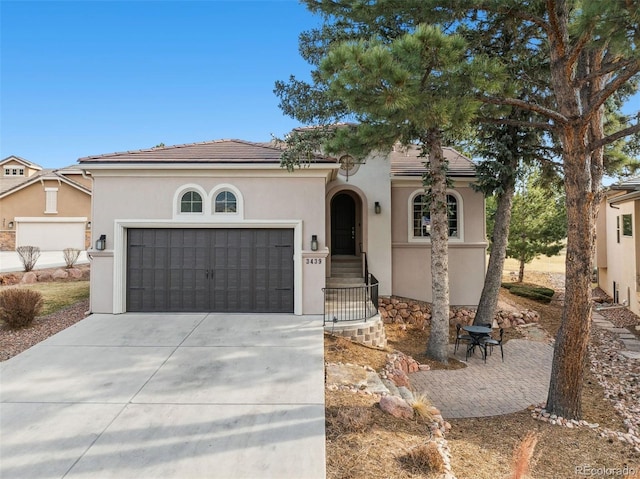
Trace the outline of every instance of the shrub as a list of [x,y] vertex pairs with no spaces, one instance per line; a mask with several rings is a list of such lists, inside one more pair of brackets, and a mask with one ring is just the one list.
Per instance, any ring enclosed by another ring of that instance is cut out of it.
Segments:
[[63,251],[64,259],[66,264],[66,268],[72,268],[75,264],[77,261],[81,251],[79,249],[71,248],[65,248]]
[[40,255],[40,251],[39,247],[33,246],[19,246],[16,250],[20,258],[24,268],[24,271],[27,272],[32,271]]
[[555,290],[540,286],[533,286],[520,283],[502,283],[502,287],[508,290],[513,294],[545,303],[549,303],[555,293]]
[[426,472],[430,472],[443,473],[445,469],[445,465],[444,460],[436,444],[432,441],[428,442],[428,443],[420,445],[410,450],[401,460],[412,473],[418,474]]
[[432,409],[433,407],[431,403],[428,398],[424,395],[418,395],[411,404],[411,405],[415,413],[420,417],[427,421],[432,421],[433,419]]
[[30,325],[41,310],[43,306],[42,294],[40,292],[28,289],[10,288],[0,292],[0,319],[12,329],[19,329]]
[[510,293],[516,295],[527,298],[544,303],[549,303],[552,299],[549,295],[542,294],[534,290],[534,288],[522,287],[514,287],[510,289]]

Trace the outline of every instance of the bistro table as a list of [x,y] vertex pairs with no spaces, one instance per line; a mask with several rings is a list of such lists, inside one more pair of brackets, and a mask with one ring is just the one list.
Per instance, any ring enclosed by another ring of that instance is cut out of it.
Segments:
[[484,337],[490,336],[492,329],[489,327],[473,325],[469,325],[465,326],[461,326],[463,330],[469,333],[471,340],[467,349],[466,355],[466,359],[475,351],[476,345],[480,348],[483,354],[483,359],[484,357],[486,361],[486,349],[481,340]]

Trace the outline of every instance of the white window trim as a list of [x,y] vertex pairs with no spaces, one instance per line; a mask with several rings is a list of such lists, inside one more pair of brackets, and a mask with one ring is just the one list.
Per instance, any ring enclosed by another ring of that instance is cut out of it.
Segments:
[[[207,213],[208,201],[207,195],[203,188],[196,184],[186,184],[177,189],[173,199],[174,210],[173,215],[174,219],[178,217],[186,217],[203,216],[211,212]],[[181,201],[184,194],[189,192],[195,192],[199,194],[203,203],[203,208],[202,212],[181,212]]]
[[[415,237],[413,234],[413,203],[416,196],[425,194],[424,188],[413,191],[409,196],[408,201],[408,220],[407,225],[408,243],[423,243],[430,244],[431,240],[430,237]],[[455,197],[457,201],[458,217],[458,237],[449,237],[449,243],[460,243],[464,242],[464,219],[463,214],[464,210],[462,197],[458,191],[447,189],[446,194]]]
[[[209,205],[213,222],[224,221],[240,221],[244,219],[244,202],[243,197],[239,189],[233,185],[229,184],[218,184],[212,191],[209,200]],[[218,195],[219,194],[226,191],[233,194],[236,199],[236,212],[215,212],[215,200]]]
[[48,188],[44,188],[45,194],[45,209],[44,214],[57,214],[57,204],[58,188]]

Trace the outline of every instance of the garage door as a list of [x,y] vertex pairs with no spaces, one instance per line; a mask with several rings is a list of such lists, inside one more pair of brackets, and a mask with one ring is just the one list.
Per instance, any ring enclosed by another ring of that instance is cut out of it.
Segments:
[[148,312],[204,312],[294,312],[293,229],[238,229],[128,229],[127,284],[127,311]]
[[58,218],[54,219],[42,218],[16,218],[17,227],[16,242],[16,246],[37,246],[43,251],[60,251],[66,248],[75,248],[81,250],[85,250],[85,227],[87,218],[69,218],[65,221]]

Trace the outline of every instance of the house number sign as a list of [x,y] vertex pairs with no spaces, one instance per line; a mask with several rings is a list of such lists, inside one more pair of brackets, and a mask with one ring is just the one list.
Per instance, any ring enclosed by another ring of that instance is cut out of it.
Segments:
[[322,264],[322,258],[306,258],[306,264]]

